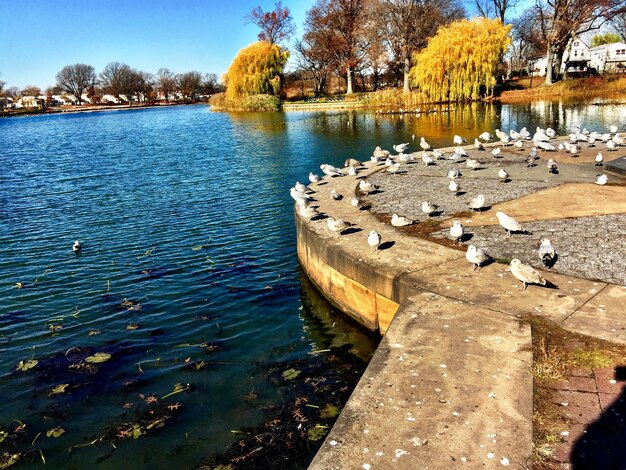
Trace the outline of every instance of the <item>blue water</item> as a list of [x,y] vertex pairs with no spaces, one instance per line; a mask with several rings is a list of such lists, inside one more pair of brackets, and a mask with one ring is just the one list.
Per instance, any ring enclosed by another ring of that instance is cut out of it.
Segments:
[[[565,129],[572,123],[598,127],[625,120],[625,106],[538,105],[500,106],[491,104],[459,108],[454,112],[421,116],[379,116],[365,112],[229,114],[212,112],[204,106],[0,119],[0,395],[6,403],[0,410],[0,431],[27,424],[14,447],[23,452],[23,468],[39,467],[44,458],[51,468],[187,468],[199,465],[204,457],[221,452],[238,439],[237,429],[259,425],[263,408],[244,397],[252,391],[260,393],[261,404],[281,403],[280,387],[267,379],[267,369],[259,364],[286,364],[307,358],[325,363],[327,355],[315,352],[346,343],[352,345],[351,353],[367,362],[377,339],[346,321],[315,295],[298,270],[289,187],[325,162],[339,165],[347,158],[367,158],[376,144],[386,147],[424,134],[434,146],[449,144],[454,132],[470,137],[484,130],[547,124]],[[150,396],[162,403],[182,405],[174,418],[157,431],[109,443],[101,437],[137,421],[138,414],[149,409]],[[95,370],[68,370],[68,365],[97,352],[112,355]],[[16,363],[32,359],[40,361],[34,369],[16,372]],[[188,371],[185,366],[203,361],[209,365],[198,372]],[[47,437],[46,431],[61,426],[65,432],[59,438]],[[74,239],[84,246],[77,256],[72,251]],[[67,384],[64,393],[49,394],[54,387]],[[185,390],[163,399],[180,383]],[[0,441],[0,453],[10,448]]]

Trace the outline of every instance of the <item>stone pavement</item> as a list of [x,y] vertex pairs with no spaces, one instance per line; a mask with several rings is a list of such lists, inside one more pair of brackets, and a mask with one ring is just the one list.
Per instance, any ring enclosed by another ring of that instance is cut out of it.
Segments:
[[[462,170],[461,187],[468,194],[455,197],[449,194],[445,175],[447,164],[427,168],[421,161],[402,166],[400,174],[381,173],[383,168],[368,162],[357,177],[327,178],[311,187],[314,204],[323,215],[307,222],[308,229],[323,243],[335,270],[350,265],[349,275],[358,282],[371,281],[370,290],[386,284],[379,279],[392,279],[393,293],[406,293],[379,350],[310,468],[316,469],[339,468],[444,468],[460,466],[487,468],[514,465],[519,469],[531,466],[532,422],[532,390],[530,333],[517,318],[540,314],[563,328],[626,345],[626,290],[620,270],[624,239],[624,180],[610,174],[607,188],[592,185],[598,170],[590,161],[591,148],[572,163],[560,164],[558,175],[548,175],[544,161],[555,153],[542,154],[537,166],[529,169],[518,154],[508,150],[500,162],[484,156],[486,170]],[[552,289],[533,285],[524,292],[505,264],[493,263],[474,273],[461,250],[434,242],[446,232],[417,237],[382,222],[372,215],[396,213],[422,221],[419,205],[423,199],[442,205],[443,214],[435,219],[447,221],[455,214],[464,222],[491,218],[500,205],[513,204],[526,198],[536,198],[536,202],[518,208],[532,207],[531,214],[541,214],[542,197],[550,217],[531,216],[526,222],[533,235],[514,234],[509,240],[494,222],[467,224],[471,237],[498,258],[519,257],[536,264],[538,237],[548,233],[561,257],[553,269],[542,274],[553,283]],[[380,192],[365,197],[356,191],[367,209],[360,210],[349,205],[361,177],[380,185]],[[464,200],[483,192],[492,206],[481,214],[467,215]],[[338,235],[326,228],[327,215],[349,221],[353,226]],[[371,253],[366,236],[372,228],[381,233],[385,248]],[[590,191],[569,205],[571,188],[580,183]],[[505,162],[512,182],[500,183],[497,177],[497,167]],[[597,397],[598,404],[608,398],[607,392],[596,389]],[[330,197],[331,188],[345,196],[339,202]],[[581,378],[593,380],[597,388],[605,385],[596,375]],[[584,446],[584,439],[572,440],[568,448]],[[490,375],[475,376],[480,370],[490,370]]]

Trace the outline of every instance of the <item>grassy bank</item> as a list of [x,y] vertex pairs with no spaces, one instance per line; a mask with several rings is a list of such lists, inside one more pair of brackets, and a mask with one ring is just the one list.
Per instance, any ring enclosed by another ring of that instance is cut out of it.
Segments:
[[209,102],[213,111],[243,111],[252,112],[275,111],[279,111],[283,108],[280,99],[275,96],[264,94],[260,94],[244,97],[240,99],[232,99],[228,97],[226,93],[219,93],[212,96]]
[[532,83],[535,86],[530,87],[530,79],[525,79],[513,82],[509,82],[510,89],[503,91],[497,99],[503,102],[510,102],[527,101],[544,98],[565,97],[577,97],[601,95],[619,94],[626,95],[626,76],[599,76],[592,77],[562,80],[550,86],[544,85],[542,77],[534,77]]

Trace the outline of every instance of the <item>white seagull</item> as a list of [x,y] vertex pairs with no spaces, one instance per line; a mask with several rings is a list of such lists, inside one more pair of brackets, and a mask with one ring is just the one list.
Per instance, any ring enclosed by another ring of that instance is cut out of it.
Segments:
[[469,245],[466,254],[466,258],[472,265],[472,271],[480,270],[482,264],[490,259],[489,255],[486,254],[482,249],[478,249],[473,245]]
[[608,182],[608,176],[605,174],[598,174],[597,176],[596,174],[596,179],[595,183],[599,185],[606,185]]
[[331,165],[327,164],[324,164],[320,165],[320,168],[323,172],[325,174],[332,177],[333,176],[343,176],[343,175],[339,169]]
[[315,183],[320,181],[321,180],[320,176],[315,174],[311,172],[309,174],[309,180],[311,183]]
[[470,209],[474,210],[478,210],[480,211],[485,205],[485,199],[484,195],[481,194],[470,200],[469,205]]
[[454,221],[452,226],[450,228],[450,234],[451,238],[456,242],[454,243],[458,243],[463,236],[464,234],[464,228],[460,221]]
[[545,266],[549,268],[553,266],[556,259],[556,252],[550,240],[546,238],[540,240],[540,245],[538,250],[539,256]]
[[528,265],[523,264],[519,259],[512,259],[510,263],[510,269],[512,273],[516,278],[522,282],[523,290],[526,290],[528,284],[535,284],[546,285],[547,281],[541,276],[537,270]]
[[393,145],[393,149],[399,154],[403,153],[409,146],[411,144],[407,143],[400,143],[402,144]]
[[509,238],[512,232],[524,231],[523,227],[513,218],[509,216],[502,212],[496,212],[496,216],[498,219],[499,223],[506,231]]
[[399,227],[410,225],[414,222],[413,221],[407,218],[394,213],[392,216],[391,221],[392,226]]
[[502,182],[506,182],[509,177],[509,173],[503,168],[501,168],[498,172],[498,177],[500,178]]
[[460,188],[460,186],[457,181],[453,180],[452,179],[449,183],[448,188],[453,194],[455,196],[457,196]]
[[439,208],[436,204],[433,204],[427,201],[423,201],[421,205],[421,209],[426,215],[430,217],[433,213],[437,212]]
[[480,134],[478,138],[484,141],[488,142],[493,140],[494,139],[492,135],[488,132],[484,132]]
[[595,166],[602,166],[603,164],[603,156],[601,152],[599,152],[595,157]]
[[381,243],[381,235],[375,230],[371,230],[368,236],[367,242],[370,247],[371,251],[377,250],[379,246]]
[[423,150],[431,150],[431,145],[426,142],[424,137],[421,137],[420,140],[420,146],[422,149]]
[[349,225],[348,223],[341,219],[336,219],[332,217],[328,217],[327,221],[327,225],[328,229],[340,235],[340,231],[341,232],[346,229]]
[[454,135],[453,140],[454,144],[457,145],[461,145],[467,142],[466,139],[458,135]]
[[72,248],[74,252],[75,253],[79,253],[82,248],[82,247],[81,243],[77,240],[76,240],[73,245]]

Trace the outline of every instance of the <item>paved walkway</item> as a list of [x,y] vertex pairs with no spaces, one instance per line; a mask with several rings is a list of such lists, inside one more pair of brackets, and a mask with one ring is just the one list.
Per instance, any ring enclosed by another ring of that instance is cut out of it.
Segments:
[[[626,344],[626,292],[619,268],[623,254],[625,204],[621,204],[626,188],[617,176],[609,175],[611,186],[600,188],[592,184],[598,169],[588,161],[594,149],[588,149],[573,163],[560,165],[560,175],[548,175],[543,159],[533,169],[511,161],[524,158],[505,151],[511,183],[501,183],[491,174],[501,162],[486,162],[489,169],[477,171],[465,170],[459,184],[467,190],[466,199],[480,191],[491,198],[492,208],[475,217],[492,217],[499,205],[529,197],[546,197],[542,193],[570,182],[609,196],[605,204],[584,196],[581,203],[568,205],[577,217],[588,217],[561,231],[569,214],[529,218],[534,230],[531,236],[514,235],[512,244],[493,223],[472,226],[473,237],[496,256],[501,252],[537,264],[535,250],[545,228],[561,257],[553,269],[543,273],[554,287],[531,286],[524,292],[506,265],[494,263],[472,273],[463,251],[412,235],[383,223],[366,210],[360,210],[349,205],[359,179],[366,177],[380,186],[380,192],[362,200],[374,212],[399,214],[423,221],[418,207],[422,200],[431,200],[444,208],[441,220],[463,211],[465,206],[447,192],[446,166],[426,167],[422,162],[404,165],[400,174],[385,174],[369,161],[358,177],[327,178],[311,187],[319,212],[349,221],[354,226],[340,236],[327,230],[325,216],[313,219],[308,226],[331,248],[354,258],[366,268],[400,279],[414,290],[399,309],[372,363],[310,468],[444,468],[466,464],[471,468],[488,468],[512,465],[520,469],[530,465],[532,437],[531,331],[515,318],[530,314],[543,316],[568,330]],[[372,228],[380,232],[386,249],[371,253],[366,236]],[[575,270],[583,250],[590,250],[586,266]],[[331,188],[345,196],[339,202],[330,197]],[[579,246],[575,238],[586,235],[590,244]]]

